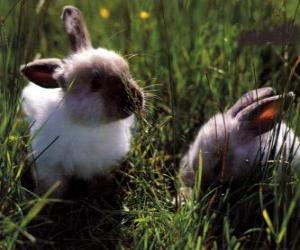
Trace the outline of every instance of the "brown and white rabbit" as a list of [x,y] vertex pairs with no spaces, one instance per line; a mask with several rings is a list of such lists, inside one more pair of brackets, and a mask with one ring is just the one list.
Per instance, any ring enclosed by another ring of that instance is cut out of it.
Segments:
[[[267,87],[248,92],[239,99],[227,112],[218,114],[212,117],[199,131],[195,140],[181,161],[180,174],[180,179],[183,189],[189,188],[193,187],[198,168],[202,166],[202,180],[205,187],[215,182],[241,181],[249,175],[255,164],[260,164],[264,165],[269,160],[273,145],[275,150],[275,159],[279,159],[283,162],[290,161],[292,165],[296,165],[300,158],[299,141],[292,130],[283,122],[278,123],[281,112],[294,100],[294,95],[291,91],[286,95],[274,95],[273,88]],[[273,127],[277,128],[272,132]]]
[[71,54],[63,59],[52,58],[36,60],[20,67],[22,74],[31,81],[25,88],[22,93],[24,111],[31,124],[32,148],[36,166],[33,174],[38,186],[38,191],[43,192],[50,188],[55,182],[59,181],[61,185],[56,192],[55,196],[61,196],[68,186],[68,180],[73,177],[85,180],[93,179],[97,175],[109,175],[115,165],[126,155],[130,148],[131,130],[134,123],[134,113],[142,111],[144,103],[143,93],[131,75],[127,61],[115,52],[101,48],[95,49],[93,48],[80,11],[72,6],[65,6],[62,15],[63,23],[71,45]]

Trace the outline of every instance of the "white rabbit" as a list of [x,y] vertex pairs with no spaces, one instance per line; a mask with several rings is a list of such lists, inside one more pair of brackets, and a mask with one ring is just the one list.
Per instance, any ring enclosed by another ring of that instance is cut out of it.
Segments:
[[[249,175],[255,164],[261,163],[263,166],[269,160],[273,144],[275,148],[275,159],[279,159],[283,162],[292,160],[292,165],[296,165],[298,160],[300,159],[299,140],[294,133],[284,122],[278,123],[278,119],[282,110],[288,106],[294,98],[294,94],[291,92],[286,95],[279,95],[275,96],[272,88],[268,87],[248,92],[239,99],[227,112],[213,116],[199,131],[197,137],[181,161],[180,171],[179,175],[183,190],[193,187],[197,170],[202,165],[202,177],[203,185],[207,186],[213,183],[218,182],[241,181]],[[273,131],[274,126],[278,128]]]
[[21,67],[22,74],[31,81],[24,89],[22,93],[24,111],[31,124],[32,148],[36,166],[33,175],[38,187],[36,192],[46,192],[57,180],[61,184],[54,195],[61,196],[68,186],[68,179],[74,177],[88,180],[98,175],[105,175],[111,172],[120,159],[124,158],[130,147],[131,131],[134,121],[134,113],[142,111],[144,104],[143,92],[136,84],[130,73],[128,64],[122,57],[114,52],[101,48],[96,49],[92,48],[82,15],[78,9],[72,6],[65,6],[62,15],[63,23],[71,45],[71,55],[64,59],[44,59],[36,60]]

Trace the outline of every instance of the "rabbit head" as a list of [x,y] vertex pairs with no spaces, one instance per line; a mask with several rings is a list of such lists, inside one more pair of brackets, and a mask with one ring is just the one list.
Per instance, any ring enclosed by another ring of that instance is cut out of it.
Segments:
[[275,95],[272,88],[267,87],[248,92],[244,95],[226,112],[222,114],[218,114],[211,118],[200,130],[196,140],[182,161],[182,181],[189,186],[193,186],[195,172],[201,164],[203,167],[203,177],[204,183],[212,183],[215,181],[225,181],[246,175],[250,168],[255,162],[259,156],[267,142],[263,137],[266,133],[270,131],[278,121],[282,110],[287,108],[294,98],[294,94],[291,92],[286,95]]
[[63,8],[62,18],[65,30],[69,38],[71,50],[71,55],[64,59],[59,59],[53,58],[36,60],[21,67],[21,72],[31,81],[44,88],[55,88],[59,87],[63,90],[64,96],[63,101],[72,119],[80,123],[104,123],[126,118],[132,114],[143,110],[144,101],[142,89],[140,89],[131,75],[127,61],[114,52],[101,48],[96,49],[92,48],[90,39],[80,11],[76,8],[72,6],[67,6]]

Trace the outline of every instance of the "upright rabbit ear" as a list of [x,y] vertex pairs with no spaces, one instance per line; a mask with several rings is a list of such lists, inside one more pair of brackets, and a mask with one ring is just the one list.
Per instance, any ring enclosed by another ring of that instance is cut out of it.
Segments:
[[62,63],[63,62],[59,59],[52,58],[50,59],[44,59],[36,60],[30,63],[21,66],[20,70],[23,75],[31,81],[42,87],[49,88],[54,88],[59,87],[57,80],[54,76],[55,70],[60,67],[61,67]]
[[71,50],[76,53],[76,52],[81,51],[87,49],[91,47],[91,43],[88,32],[85,25],[83,17],[80,11],[80,10],[73,6],[65,6],[63,9],[62,18],[64,25],[65,30],[68,35],[70,42]]
[[257,101],[267,97],[273,96],[274,94],[274,92],[272,88],[270,87],[264,87],[266,88],[262,88],[250,91],[245,94],[229,109],[227,113],[234,117],[238,114],[241,110]]
[[240,123],[242,129],[245,129],[255,136],[260,135],[272,129],[278,120],[280,115],[281,111],[287,110],[287,109],[294,99],[295,96],[293,92],[289,92],[288,94],[284,95],[280,95],[274,96],[260,100],[247,107],[241,111],[236,115],[236,118]]

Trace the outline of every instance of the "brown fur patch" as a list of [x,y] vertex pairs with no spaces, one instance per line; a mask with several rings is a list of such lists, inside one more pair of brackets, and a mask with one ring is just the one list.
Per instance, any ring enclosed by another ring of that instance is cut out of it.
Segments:
[[75,52],[91,47],[91,45],[88,32],[85,26],[84,20],[82,16],[80,11],[76,8],[72,6],[66,6],[63,11],[62,17],[65,27],[65,29],[69,37],[70,42],[71,50]]

